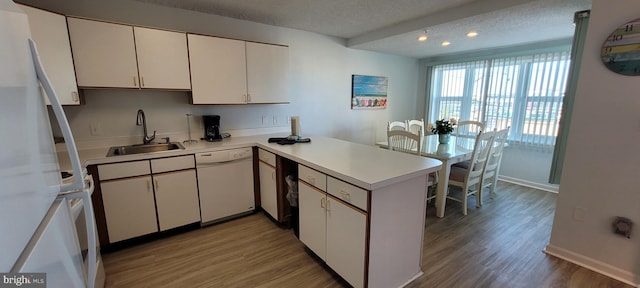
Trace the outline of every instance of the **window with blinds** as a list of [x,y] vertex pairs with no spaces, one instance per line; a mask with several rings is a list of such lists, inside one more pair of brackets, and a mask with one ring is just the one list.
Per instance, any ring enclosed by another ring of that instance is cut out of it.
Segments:
[[571,52],[567,51],[494,59],[434,66],[432,75],[430,96],[431,102],[431,122],[444,118],[456,118],[460,120],[475,120],[485,123],[487,129],[512,127],[509,137],[510,143],[520,143],[548,148],[553,147],[558,130],[561,107],[566,84]]

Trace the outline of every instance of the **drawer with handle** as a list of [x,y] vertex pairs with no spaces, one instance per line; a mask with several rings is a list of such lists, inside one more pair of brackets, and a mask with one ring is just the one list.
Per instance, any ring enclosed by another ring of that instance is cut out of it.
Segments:
[[181,170],[195,168],[194,155],[186,155],[184,156],[171,157],[167,158],[153,159],[151,161],[151,169],[153,173],[159,173],[171,171]]
[[150,174],[150,165],[148,160],[142,160],[144,161],[125,162],[121,163],[105,164],[98,166],[99,176],[100,174],[100,180],[107,180],[120,178],[131,177]]
[[298,179],[303,181],[323,191],[326,191],[327,177],[324,173],[319,172],[303,165],[298,165]]
[[327,192],[333,196],[345,202],[355,206],[367,212],[367,207],[368,191],[345,182],[332,177],[327,177]]
[[259,149],[258,152],[259,160],[268,164],[274,167],[276,166],[276,156],[275,154],[262,149]]

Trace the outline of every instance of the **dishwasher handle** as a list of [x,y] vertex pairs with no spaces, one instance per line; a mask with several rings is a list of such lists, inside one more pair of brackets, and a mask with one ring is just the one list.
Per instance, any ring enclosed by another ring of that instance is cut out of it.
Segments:
[[224,150],[222,151],[208,152],[195,154],[196,165],[199,166],[220,164],[235,161],[247,159],[252,159],[253,156],[251,148],[247,148],[245,149]]

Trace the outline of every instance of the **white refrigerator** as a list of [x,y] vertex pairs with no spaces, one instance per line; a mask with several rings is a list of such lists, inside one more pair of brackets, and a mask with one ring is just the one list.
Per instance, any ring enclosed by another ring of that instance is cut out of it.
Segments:
[[[96,239],[95,224],[90,196],[94,183],[81,167],[74,141],[62,108],[39,62],[35,46],[31,40],[27,16],[11,0],[0,0],[0,128],[0,240],[0,284],[5,285],[15,284],[22,281],[34,281],[34,285],[44,281],[49,288],[96,287],[96,274],[105,274],[98,267],[101,263]],[[43,97],[48,97],[64,138],[73,168],[73,181],[62,181],[47,110]],[[70,205],[78,202],[82,203],[86,226],[77,230]],[[87,242],[85,254],[80,250],[80,238]],[[87,231],[86,237],[79,237],[78,230]],[[18,275],[27,276],[17,280]]]

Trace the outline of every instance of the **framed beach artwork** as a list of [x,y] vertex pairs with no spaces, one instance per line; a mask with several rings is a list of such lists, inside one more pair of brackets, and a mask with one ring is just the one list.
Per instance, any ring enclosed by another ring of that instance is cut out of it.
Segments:
[[352,75],[352,88],[351,109],[382,109],[386,108],[387,98],[388,78],[380,76]]

